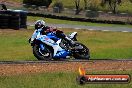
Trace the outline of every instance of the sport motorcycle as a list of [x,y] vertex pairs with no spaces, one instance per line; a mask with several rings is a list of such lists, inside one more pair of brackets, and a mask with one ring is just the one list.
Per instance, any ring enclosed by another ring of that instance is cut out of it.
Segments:
[[[41,33],[41,30],[43,29],[39,29],[35,30],[32,36],[29,40],[30,43],[33,49],[33,53],[35,57],[39,60],[59,60],[72,59],[70,58],[75,59],[83,59],[88,60],[90,57],[90,53],[88,48],[83,44],[77,41],[77,32],[74,32],[68,35],[66,35],[66,37],[71,39],[71,40],[69,43],[69,41],[66,40],[57,36],[56,33],[53,32],[45,34],[45,35]],[[70,43],[71,42],[74,42],[74,45],[70,44]]]

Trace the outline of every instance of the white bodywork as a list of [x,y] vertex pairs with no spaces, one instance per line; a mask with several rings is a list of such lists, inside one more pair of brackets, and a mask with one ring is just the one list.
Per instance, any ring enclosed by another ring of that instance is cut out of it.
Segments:
[[77,32],[74,32],[70,34],[69,37],[71,39],[73,39],[76,34],[77,36]]
[[49,46],[53,47],[54,53],[54,57],[56,55],[57,51],[62,51],[63,50],[59,45],[61,41],[61,39],[56,42],[55,42],[51,39],[49,38],[45,35],[41,35],[36,38],[36,39],[40,40],[45,44],[49,45]]

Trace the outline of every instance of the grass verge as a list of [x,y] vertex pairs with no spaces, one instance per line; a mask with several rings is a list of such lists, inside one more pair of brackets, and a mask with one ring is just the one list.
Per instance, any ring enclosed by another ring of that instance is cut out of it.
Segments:
[[[31,74],[27,74],[12,76],[0,76],[0,84],[1,88],[106,88],[107,85],[107,88],[131,88],[132,84],[132,82],[131,82],[128,84],[90,84],[82,85],[82,86],[77,84],[76,81],[76,77],[79,75],[75,72],[52,72],[48,73],[39,73]],[[88,74],[130,74],[132,77],[132,71],[101,71],[97,72],[88,72]]]
[[[64,31],[64,33],[68,34],[74,31],[77,31],[78,33],[78,41],[84,44],[90,49],[91,59],[101,59],[99,58],[106,59],[128,59],[132,58],[132,53],[131,55],[132,49],[132,40],[131,42],[132,37],[132,33],[113,32],[109,32],[93,31],[89,31],[81,29],[82,30],[66,29],[59,29]],[[15,60],[38,60],[33,56],[32,52],[32,48],[28,42],[28,39],[32,34],[34,30],[30,29],[24,30],[25,29],[21,30],[0,30],[0,57],[1,55],[0,61]]]

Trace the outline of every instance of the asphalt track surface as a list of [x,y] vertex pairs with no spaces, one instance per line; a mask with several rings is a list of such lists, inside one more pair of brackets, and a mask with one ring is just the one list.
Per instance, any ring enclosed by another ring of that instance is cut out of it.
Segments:
[[[110,27],[96,26],[89,26],[79,25],[65,24],[47,24],[48,26],[60,28],[68,28],[79,29],[83,29],[92,30],[90,31],[94,30],[107,31],[111,31],[124,32],[132,32],[132,28],[126,27]],[[26,25],[30,26],[34,26],[34,23],[29,23]]]

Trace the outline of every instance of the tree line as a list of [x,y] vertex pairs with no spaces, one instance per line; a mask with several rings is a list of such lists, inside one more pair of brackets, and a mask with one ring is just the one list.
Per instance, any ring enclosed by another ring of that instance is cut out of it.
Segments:
[[[112,12],[112,13],[116,14],[118,11],[117,10],[118,6],[122,4],[123,2],[123,0],[100,0],[100,6],[104,7],[107,6]],[[24,5],[25,4],[32,5],[42,6],[46,6],[48,9],[49,6],[52,2],[52,0],[23,0]],[[85,4],[83,5],[85,10],[89,9],[88,8],[88,5],[87,5],[91,0],[71,0],[72,3],[74,1],[75,5],[75,9],[76,9],[75,13],[76,15],[80,13],[80,11],[84,10],[80,7],[80,2],[83,2]],[[132,0],[128,0],[131,2],[132,4]],[[93,6],[94,8],[94,5]]]
[[[109,8],[112,12],[112,13],[116,14],[117,12],[117,10],[118,6],[122,4],[123,2],[123,0],[101,0],[100,6],[101,5],[103,7],[108,6]],[[79,13],[81,10],[80,5],[80,1],[82,0],[74,0],[76,9],[76,14],[80,14]],[[83,0],[84,4],[84,8],[86,11],[87,7],[87,4],[89,0]],[[132,4],[132,0],[128,0],[131,2]]]

